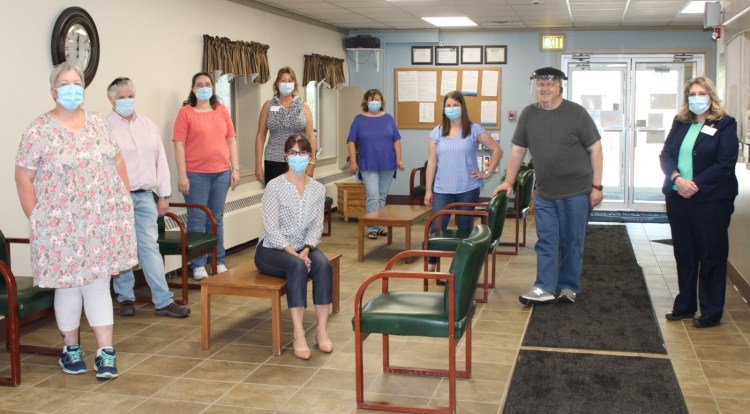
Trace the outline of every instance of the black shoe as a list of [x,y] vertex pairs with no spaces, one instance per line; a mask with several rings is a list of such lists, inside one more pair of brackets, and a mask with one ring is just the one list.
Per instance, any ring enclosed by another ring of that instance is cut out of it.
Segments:
[[120,302],[120,306],[119,315],[122,316],[133,316],[135,315],[135,311],[134,302],[130,300],[127,300]]
[[189,308],[181,306],[172,301],[169,305],[163,308],[155,309],[155,314],[158,316],[169,316],[175,318],[183,318],[189,316],[191,309]]
[[722,319],[718,318],[714,318],[705,316],[700,317],[691,319],[694,327],[699,328],[708,328],[720,325]]
[[695,314],[693,313],[684,312],[684,313],[676,311],[677,310],[673,310],[671,311],[665,315],[666,319],[670,321],[678,321],[680,320],[693,318]]

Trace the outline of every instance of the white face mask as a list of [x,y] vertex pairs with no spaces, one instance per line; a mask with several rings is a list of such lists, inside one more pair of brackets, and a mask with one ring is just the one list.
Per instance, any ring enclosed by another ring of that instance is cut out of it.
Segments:
[[294,91],[295,87],[295,86],[294,82],[280,82],[278,85],[279,91],[282,95],[287,96],[289,96]]

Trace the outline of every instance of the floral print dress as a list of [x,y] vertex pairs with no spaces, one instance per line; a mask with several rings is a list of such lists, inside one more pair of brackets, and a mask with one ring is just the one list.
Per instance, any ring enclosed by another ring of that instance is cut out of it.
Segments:
[[115,275],[137,264],[137,256],[133,207],[129,193],[116,171],[115,158],[119,148],[103,117],[96,112],[86,112],[84,126],[79,133],[71,132],[46,113],[34,120],[23,134],[16,159],[18,166],[36,171],[34,186],[37,202],[29,217],[32,267],[35,285],[50,288],[66,288],[86,285],[99,278]]

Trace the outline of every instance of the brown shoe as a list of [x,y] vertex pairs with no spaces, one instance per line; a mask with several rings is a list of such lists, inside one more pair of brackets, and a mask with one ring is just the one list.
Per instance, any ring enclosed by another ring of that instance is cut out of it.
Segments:
[[175,318],[181,318],[188,317],[190,313],[190,308],[180,306],[174,302],[171,302],[167,307],[155,309],[155,314],[158,316],[167,316]]
[[126,300],[121,302],[120,301],[120,306],[119,315],[125,317],[130,316],[134,316],[136,311],[135,312],[134,302],[130,300]]

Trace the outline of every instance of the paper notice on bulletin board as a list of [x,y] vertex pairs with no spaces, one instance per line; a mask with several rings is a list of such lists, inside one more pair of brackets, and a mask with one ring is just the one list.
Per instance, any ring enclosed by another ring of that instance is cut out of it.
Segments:
[[437,90],[437,71],[420,71],[418,74],[418,85],[417,100],[420,102],[435,102]]
[[479,71],[464,70],[462,73],[462,84],[461,91],[463,95],[468,96],[476,96],[478,92],[478,81]]
[[419,123],[434,123],[434,119],[435,105],[434,103],[426,102],[419,102]]
[[481,101],[480,108],[480,125],[491,126],[497,125],[497,112],[498,114],[497,105],[497,101]]
[[441,80],[440,95],[444,96],[448,93],[457,89],[457,85],[458,73],[457,71],[453,71],[443,70],[442,73]]
[[397,73],[398,94],[397,98],[399,102],[406,102],[417,101],[418,96],[417,71],[402,71]]
[[497,96],[499,77],[499,72],[497,71],[484,70],[482,73],[482,91],[481,95],[484,97],[493,97]]

